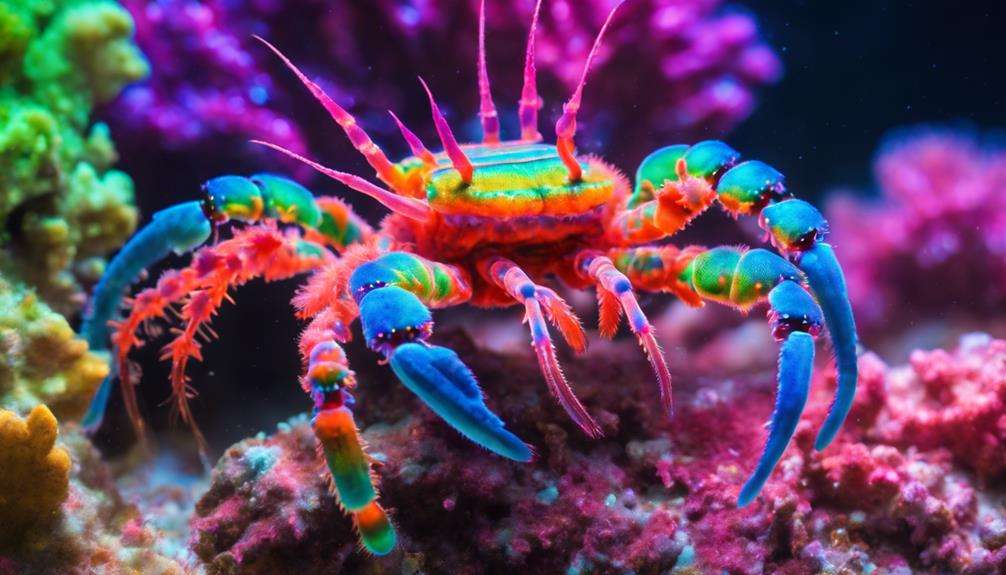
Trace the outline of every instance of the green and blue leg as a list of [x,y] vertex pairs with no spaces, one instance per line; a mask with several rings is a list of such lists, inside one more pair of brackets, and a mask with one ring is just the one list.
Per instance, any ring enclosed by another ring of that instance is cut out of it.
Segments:
[[820,332],[825,320],[820,307],[804,286],[806,279],[804,272],[787,260],[768,250],[719,247],[697,254],[681,273],[679,279],[688,283],[697,295],[707,300],[715,301],[744,310],[766,300],[769,305],[769,320],[775,337],[781,344],[777,380],[777,397],[769,428],[769,436],[755,470],[743,487],[738,498],[738,506],[744,506],[756,497],[783,454],[795,430],[807,399],[814,359],[814,339]]
[[[133,236],[114,257],[94,291],[82,323],[81,334],[93,351],[110,350],[111,322],[117,319],[123,301],[129,289],[146,269],[172,253],[181,254],[192,251],[210,239],[214,226],[232,220],[253,224],[268,218],[315,231],[316,235],[330,245],[364,237],[369,231],[359,219],[349,214],[342,216],[338,205],[324,209],[318,205],[310,191],[289,179],[269,174],[259,174],[248,178],[240,176],[222,176],[205,182],[203,200],[185,202],[156,212],[149,223]],[[93,430],[100,426],[116,377],[113,371],[103,382],[93,398],[82,423],[86,429]]]
[[815,447],[822,450],[832,442],[848,414],[854,398],[858,375],[857,360],[857,333],[843,273],[832,247],[825,242],[828,229],[826,221],[819,211],[807,202],[794,198],[787,192],[783,175],[773,167],[756,160],[740,162],[741,155],[721,141],[706,141],[690,146],[670,146],[658,150],[646,158],[638,170],[636,186],[624,213],[615,219],[617,225],[611,234],[631,244],[639,244],[676,231],[683,220],[680,213],[694,199],[702,199],[697,205],[701,209],[709,195],[703,185],[708,185],[723,208],[734,216],[755,216],[775,247],[804,273],[806,282],[822,309],[834,352],[838,373],[838,385],[830,411],[818,434]]
[[461,270],[404,252],[391,252],[356,268],[350,279],[350,288],[359,308],[361,325],[367,346],[385,357],[399,380],[437,414],[464,436],[479,445],[509,459],[524,462],[530,461],[533,455],[529,446],[508,430],[498,416],[488,409],[475,376],[453,350],[427,343],[433,331],[433,322],[430,308],[464,302],[471,296],[470,283]]

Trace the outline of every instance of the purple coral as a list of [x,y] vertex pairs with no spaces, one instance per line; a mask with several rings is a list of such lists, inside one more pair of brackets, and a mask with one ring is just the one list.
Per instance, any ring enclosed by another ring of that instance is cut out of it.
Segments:
[[[367,9],[343,0],[328,3],[312,0],[284,3],[268,0],[124,0],[137,22],[137,41],[152,63],[151,80],[128,90],[119,107],[109,110],[122,132],[196,154],[212,145],[217,157],[252,137],[269,140],[301,152],[314,137],[312,149],[322,154],[331,129],[327,124],[316,134],[302,128],[313,124],[312,116],[297,108],[307,102],[292,82],[283,82],[271,55],[251,38],[254,33],[271,39],[375,132],[393,133],[395,127],[384,111],[392,107],[415,127],[429,127],[428,110],[405,89],[419,73],[454,89],[449,102],[467,114],[475,113],[475,34],[478,0],[382,0],[378,9]],[[592,83],[585,118],[596,122],[591,130],[582,130],[585,147],[596,147],[617,129],[618,142],[633,142],[634,150],[620,151],[636,162],[654,145],[728,129],[752,112],[755,90],[778,79],[781,66],[775,54],[760,40],[754,19],[715,0],[645,0],[628,4],[610,34],[594,73],[606,81]],[[579,74],[585,53],[614,0],[594,0],[577,5],[568,0],[546,1],[538,41],[539,66],[548,106],[543,124],[554,117]],[[498,103],[506,116],[516,107],[525,38],[534,0],[513,2],[489,2],[489,57]]]
[[[1006,203],[1002,202],[1006,185],[1006,150],[984,146],[971,134],[948,131],[918,130],[897,135],[879,153],[875,170],[882,201],[873,204],[843,196],[832,201],[828,210],[833,232],[832,242],[840,249],[849,284],[850,299],[857,307],[857,318],[866,330],[883,328],[893,319],[915,321],[938,314],[944,316],[966,316],[972,320],[990,317],[985,312],[1001,311],[1006,305]],[[868,234],[863,223],[868,222]]]
[[190,0],[124,0],[136,23],[137,41],[156,69],[150,81],[127,89],[113,115],[131,132],[149,136],[169,147],[179,148],[206,143],[221,136],[238,137],[260,136],[268,138],[296,150],[305,150],[305,145],[300,130],[286,117],[270,110],[269,96],[274,90],[273,82],[249,47],[248,36],[254,32],[254,15],[267,16],[261,10],[263,3],[251,2],[249,8],[260,9],[252,15],[241,15],[241,9],[228,2],[201,2]]

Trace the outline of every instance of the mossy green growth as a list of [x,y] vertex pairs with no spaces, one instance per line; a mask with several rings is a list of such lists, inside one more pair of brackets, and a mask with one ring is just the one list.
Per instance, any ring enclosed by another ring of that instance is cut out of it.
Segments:
[[0,267],[9,277],[31,284],[52,307],[65,314],[77,311],[83,303],[82,283],[94,282],[104,269],[104,256],[123,242],[133,231],[137,221],[131,178],[111,168],[118,158],[106,125],[90,122],[94,106],[112,101],[127,84],[145,77],[149,67],[132,41],[133,23],[129,14],[115,2],[86,0],[0,0],[0,243]]
[[76,335],[65,318],[40,301],[33,291],[13,284],[0,273],[0,358],[0,407],[24,415],[39,404],[46,404],[61,419],[77,419],[83,414],[91,397],[109,370],[107,359],[89,351],[87,343]]

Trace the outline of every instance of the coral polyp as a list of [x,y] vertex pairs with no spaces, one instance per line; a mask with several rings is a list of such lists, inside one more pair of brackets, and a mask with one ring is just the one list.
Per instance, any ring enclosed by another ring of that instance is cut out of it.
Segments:
[[[383,357],[401,382],[461,435],[497,454],[518,462],[532,461],[535,452],[487,406],[474,374],[454,351],[432,343],[433,310],[467,304],[482,308],[522,306],[539,367],[549,391],[587,436],[601,436],[606,429],[577,397],[559,363],[549,326],[577,353],[586,350],[587,336],[570,306],[548,283],[552,277],[568,289],[597,291],[602,335],[613,336],[623,315],[646,355],[658,384],[654,399],[670,418],[673,411],[671,373],[653,327],[638,302],[638,292],[668,292],[696,307],[710,300],[745,311],[766,303],[773,332],[780,343],[777,402],[763,454],[737,498],[740,507],[757,497],[791,439],[809,393],[816,336],[827,328],[835,354],[839,379],[833,405],[817,436],[816,449],[830,445],[852,405],[857,380],[856,331],[841,268],[826,238],[828,224],[813,206],[790,195],[779,172],[758,161],[741,162],[741,154],[719,140],[664,147],[650,154],[639,167],[634,187],[618,170],[597,157],[576,154],[577,118],[590,68],[619,5],[613,7],[601,27],[556,126],[556,143],[544,144],[538,128],[539,99],[535,76],[535,37],[540,1],[531,25],[518,110],[522,138],[502,141],[485,58],[485,5],[479,23],[478,90],[483,141],[463,144],[454,136],[429,87],[422,81],[443,151],[432,152],[400,122],[413,156],[393,163],[356,120],[278,50],[264,41],[320,102],[373,169],[382,185],[324,166],[276,144],[263,143],[378,201],[392,213],[374,230],[339,200],[316,197],[295,182],[274,175],[224,176],[206,182],[204,198],[161,210],[118,254],[95,292],[83,331],[93,348],[114,348],[125,404],[138,433],[143,433],[127,354],[143,342],[138,328],[178,305],[181,324],[162,354],[169,361],[176,408],[203,443],[189,408],[188,361],[202,359],[200,337],[231,289],[257,277],[272,280],[302,274],[310,276],[294,300],[299,316],[308,322],[301,338],[302,386],[314,401],[313,428],[343,508],[352,516],[364,548],[377,555],[391,552],[397,539],[390,519],[379,504],[376,477],[354,420],[352,391],[359,385],[342,348],[358,319],[366,346]],[[754,216],[779,252],[743,247],[679,247],[665,242],[716,203],[733,216]],[[232,235],[198,250],[187,268],[166,273],[155,286],[131,298],[126,318],[114,318],[120,301],[141,271],[170,253],[193,251],[227,221],[239,222]],[[106,379],[84,423],[99,424],[113,383]]]

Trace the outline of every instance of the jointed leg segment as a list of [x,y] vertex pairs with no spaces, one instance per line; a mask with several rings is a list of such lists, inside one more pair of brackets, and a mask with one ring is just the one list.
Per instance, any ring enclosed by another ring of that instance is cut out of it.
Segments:
[[655,335],[655,331],[640,307],[632,288],[632,283],[626,275],[619,271],[609,257],[595,252],[586,252],[577,258],[577,267],[581,275],[595,283],[602,317],[601,330],[603,335],[612,336],[616,328],[620,314],[624,311],[631,330],[637,337],[644,350],[657,378],[662,404],[665,411],[670,414],[673,408],[671,375],[662,351]]
[[548,329],[544,309],[563,334],[567,341],[576,348],[584,341],[581,327],[566,304],[551,290],[535,284],[514,262],[501,258],[496,258],[482,265],[487,278],[525,307],[525,319],[531,330],[533,348],[549,389],[574,421],[591,437],[599,437],[602,433],[601,428],[590,415],[571,389],[558,362]]

